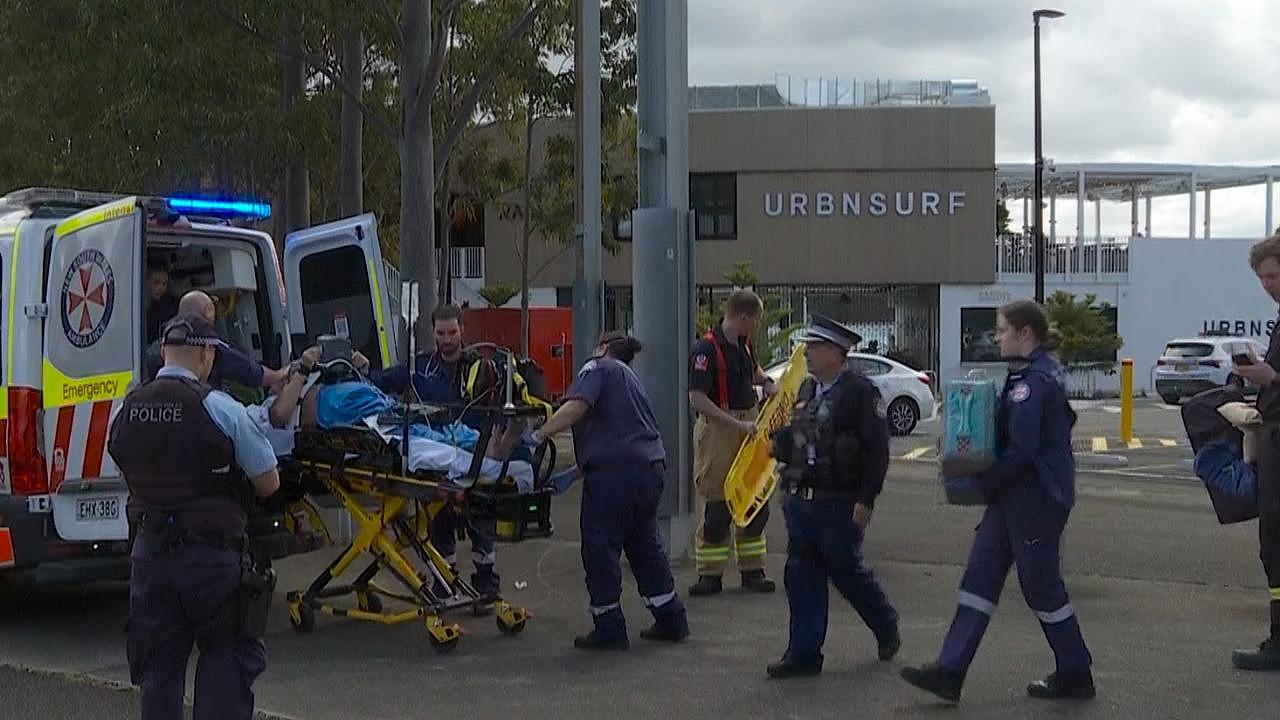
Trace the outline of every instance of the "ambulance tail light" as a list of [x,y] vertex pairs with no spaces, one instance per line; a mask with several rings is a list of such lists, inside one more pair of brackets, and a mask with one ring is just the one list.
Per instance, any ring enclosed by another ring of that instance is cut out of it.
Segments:
[[8,450],[12,492],[16,495],[41,495],[49,492],[48,478],[41,440],[41,410],[43,403],[42,392],[33,388],[9,387],[8,392],[9,411],[8,426]]

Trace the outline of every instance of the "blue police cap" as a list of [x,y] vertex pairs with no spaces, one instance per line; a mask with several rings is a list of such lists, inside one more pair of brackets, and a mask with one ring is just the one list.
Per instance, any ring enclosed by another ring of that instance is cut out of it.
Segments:
[[188,313],[178,315],[166,323],[162,332],[162,345],[172,346],[205,347],[227,347],[226,343],[222,341],[215,327],[202,316]]
[[808,343],[824,342],[834,344],[847,351],[862,341],[862,337],[851,329],[827,317],[815,314],[811,316],[809,324],[805,330],[802,341]]

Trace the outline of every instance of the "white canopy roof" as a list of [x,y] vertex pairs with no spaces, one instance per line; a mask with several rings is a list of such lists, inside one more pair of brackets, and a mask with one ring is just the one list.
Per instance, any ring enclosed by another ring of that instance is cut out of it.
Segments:
[[[1084,172],[1086,198],[1090,200],[1128,201],[1133,198],[1158,197],[1186,194],[1190,192],[1193,180],[1198,191],[1265,184],[1269,178],[1280,177],[1280,166],[1273,165],[1257,166],[1197,165],[1146,163],[1059,163],[1046,165],[1043,182],[1044,196],[1075,197],[1078,192],[1078,173]],[[1029,197],[1033,194],[1034,165],[1030,163],[1002,163],[997,166],[996,179],[997,191],[1002,197],[1013,198]]]

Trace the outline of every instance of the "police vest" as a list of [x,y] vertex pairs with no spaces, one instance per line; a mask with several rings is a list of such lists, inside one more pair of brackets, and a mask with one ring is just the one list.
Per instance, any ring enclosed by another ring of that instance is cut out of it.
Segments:
[[[716,379],[717,387],[717,393],[716,404],[723,410],[729,410],[729,397],[728,368],[725,352],[714,330],[706,333],[703,338],[711,342],[715,352],[717,367]],[[750,340],[744,340],[743,349],[750,363],[754,367],[754,353]]]
[[187,378],[161,377],[142,385],[127,395],[110,430],[109,452],[121,470],[129,490],[128,516],[131,523],[139,523],[145,514],[161,513],[173,517],[178,528],[187,535],[212,541],[233,540],[244,536],[247,519],[246,509],[253,501],[247,477],[236,464],[233,441],[217,426],[202,403],[212,388]]
[[852,391],[852,380],[844,376],[819,397],[817,393],[817,381],[811,377],[807,378],[800,388],[790,427],[790,442],[784,457],[787,466],[783,477],[788,484],[823,491],[856,493],[860,487],[858,456],[860,444],[852,430],[837,428],[837,411],[847,403],[847,394]]

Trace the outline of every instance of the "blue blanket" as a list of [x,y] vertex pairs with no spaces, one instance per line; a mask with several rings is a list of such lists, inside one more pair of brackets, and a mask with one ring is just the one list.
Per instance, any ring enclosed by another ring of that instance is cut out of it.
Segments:
[[[364,419],[373,415],[377,415],[394,407],[397,403],[375,386],[366,382],[351,381],[321,387],[317,403],[317,423],[321,428],[364,427]],[[470,451],[474,449],[479,439],[478,431],[460,422],[438,427],[417,423],[410,425],[410,436],[444,443]]]

